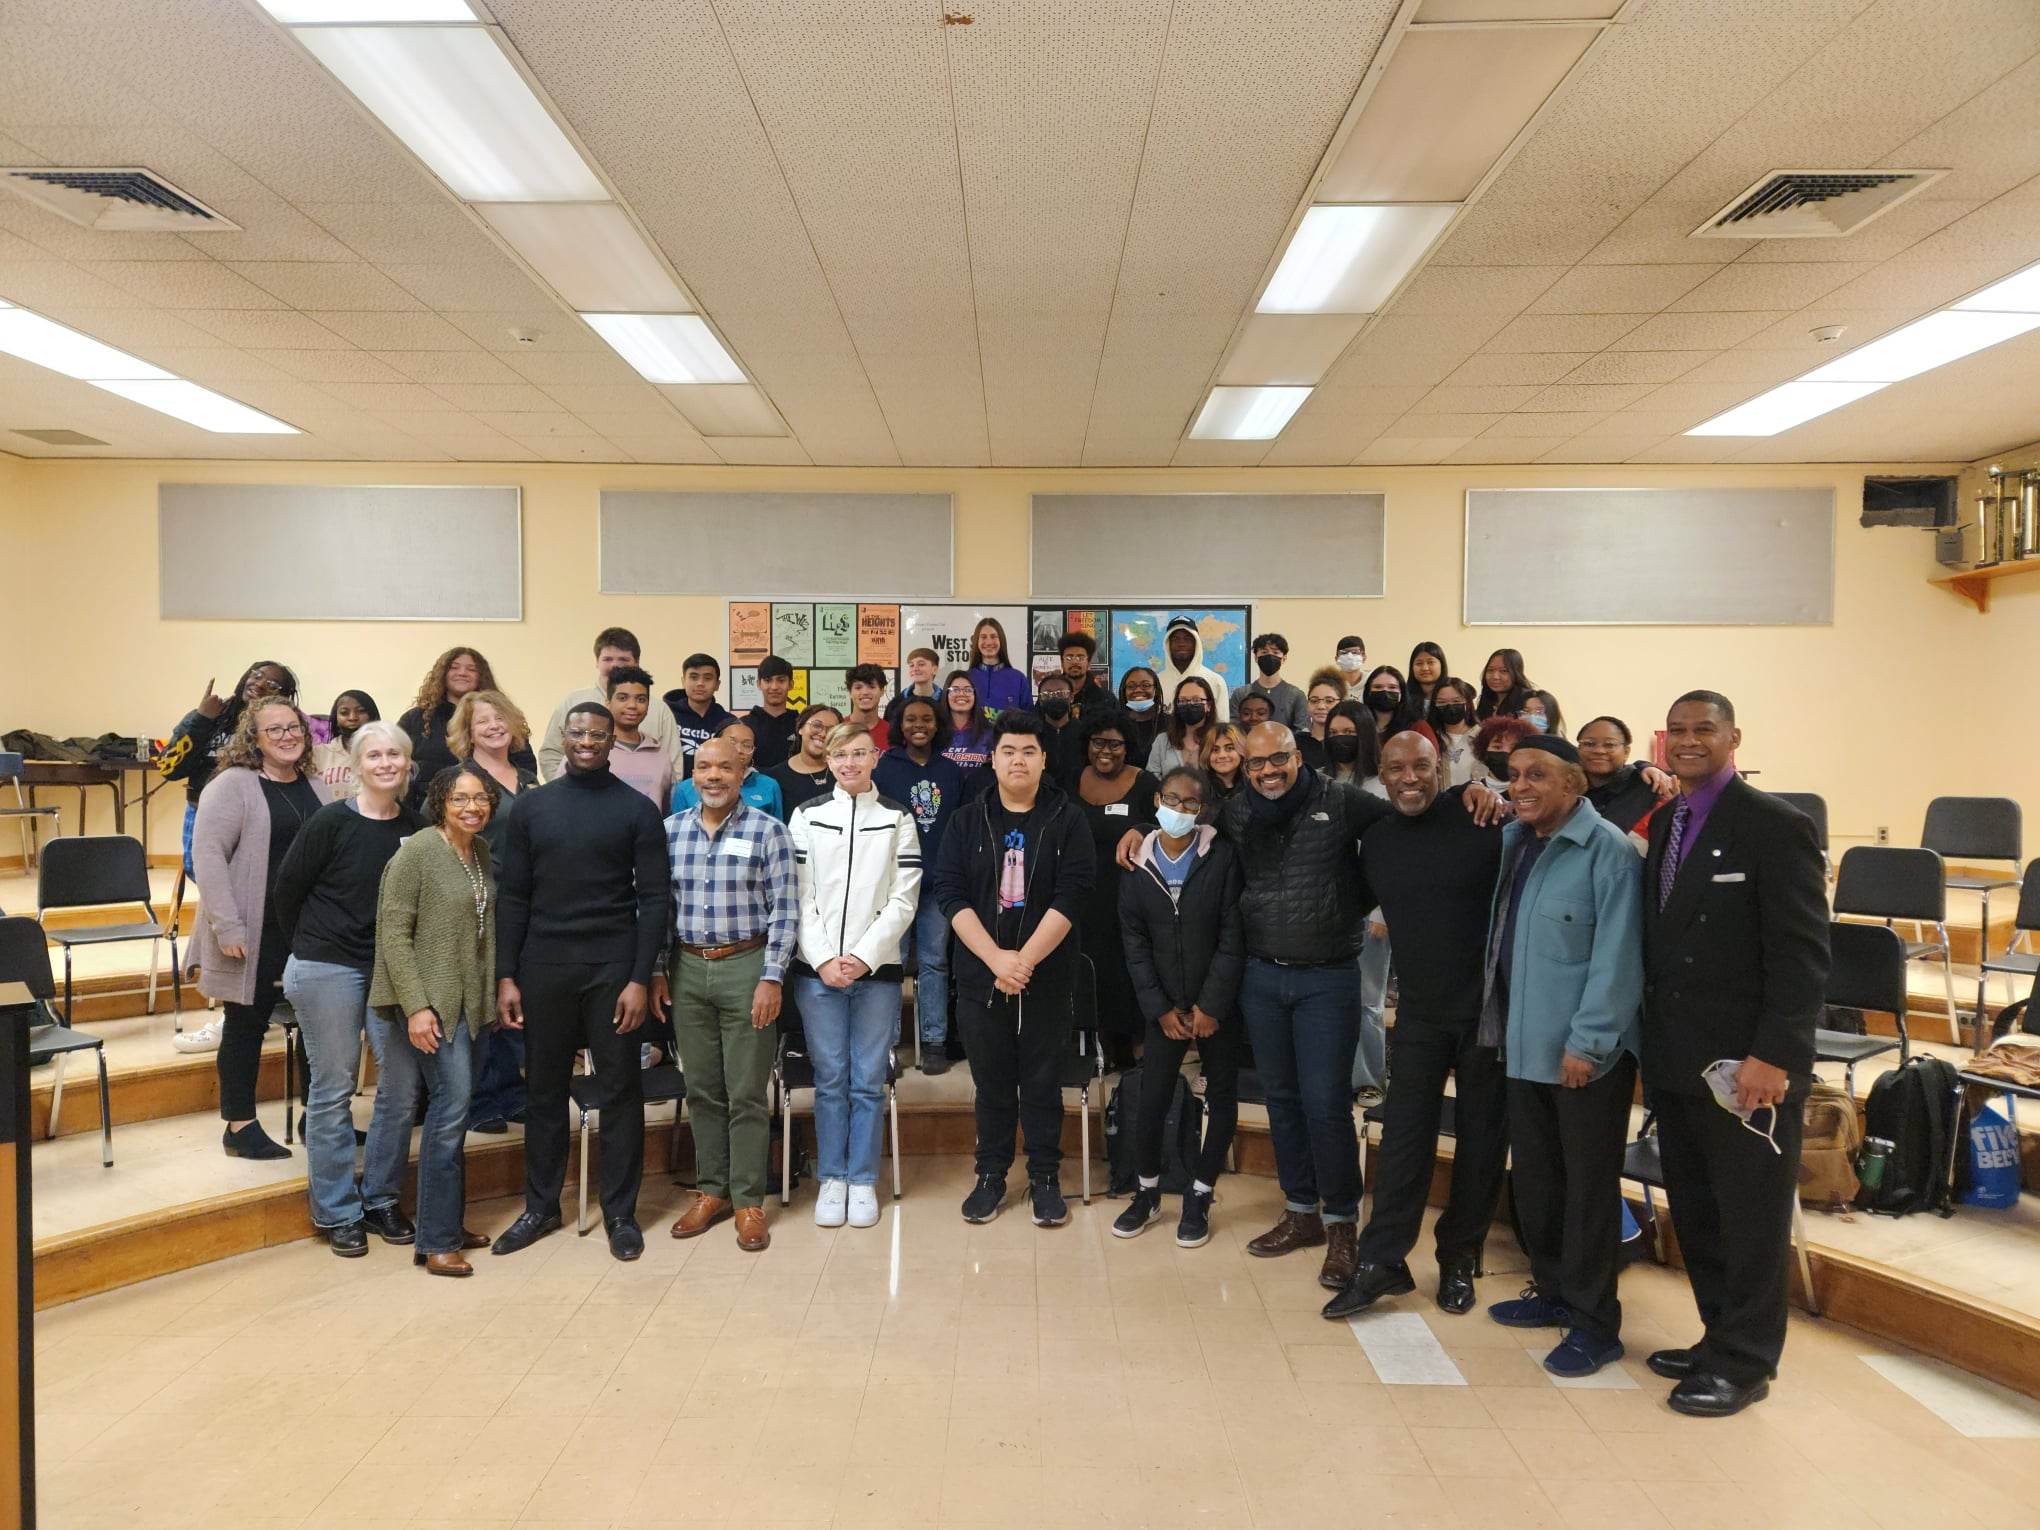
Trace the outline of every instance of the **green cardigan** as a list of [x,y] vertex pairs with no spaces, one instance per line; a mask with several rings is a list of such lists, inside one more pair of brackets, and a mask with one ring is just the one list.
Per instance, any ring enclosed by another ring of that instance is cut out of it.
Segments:
[[368,1003],[386,1018],[402,1026],[408,1016],[429,1006],[447,1026],[465,1016],[472,1036],[495,1020],[495,885],[487,843],[477,837],[471,845],[489,890],[482,939],[477,940],[474,896],[467,870],[438,829],[425,829],[408,837],[385,868],[380,887],[375,960]]

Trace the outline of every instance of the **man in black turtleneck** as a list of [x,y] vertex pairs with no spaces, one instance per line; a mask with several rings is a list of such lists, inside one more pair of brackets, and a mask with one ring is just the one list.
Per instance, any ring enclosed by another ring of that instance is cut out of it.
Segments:
[[667,860],[662,818],[649,799],[612,774],[608,764],[615,726],[607,707],[590,701],[571,707],[564,724],[564,772],[558,779],[523,792],[507,825],[498,873],[497,971],[499,1021],[527,1033],[526,1209],[493,1245],[496,1255],[518,1252],[561,1225],[560,1204],[568,1147],[568,1084],[577,1050],[589,1049],[602,1128],[601,1196],[610,1249],[619,1260],[637,1259],[644,1246],[635,1211],[642,1170],[644,1121],[637,1031],[647,1016],[650,978],[668,918]]

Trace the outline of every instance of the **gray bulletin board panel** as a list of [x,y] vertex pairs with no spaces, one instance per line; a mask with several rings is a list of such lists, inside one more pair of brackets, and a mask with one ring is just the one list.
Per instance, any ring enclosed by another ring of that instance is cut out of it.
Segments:
[[521,492],[517,486],[385,486],[163,483],[159,489],[159,610],[163,620],[517,621],[522,619]]
[[1233,591],[1238,597],[1379,598],[1385,594],[1385,495],[1379,494],[1036,494],[1032,502],[1032,593],[1038,598],[1074,601],[1100,589],[1121,590],[1142,603],[1193,604],[1215,589]]
[[948,494],[788,492],[602,491],[600,498],[600,592],[607,594],[722,595],[757,586],[761,572],[770,571],[776,593],[789,597],[821,597],[852,589],[867,597],[948,596],[953,590],[952,501]]
[[1833,491],[1825,488],[1703,489],[1500,489],[1467,492],[1463,620],[1469,625],[1826,625],[1832,621],[1834,600]]

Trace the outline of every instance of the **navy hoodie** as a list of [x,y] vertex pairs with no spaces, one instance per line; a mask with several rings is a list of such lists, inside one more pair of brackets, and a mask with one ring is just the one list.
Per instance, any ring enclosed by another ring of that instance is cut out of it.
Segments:
[[914,816],[920,840],[923,866],[933,868],[945,830],[964,799],[966,789],[962,767],[937,752],[925,765],[917,764],[903,745],[885,750],[874,770],[874,781],[881,795],[907,808]]

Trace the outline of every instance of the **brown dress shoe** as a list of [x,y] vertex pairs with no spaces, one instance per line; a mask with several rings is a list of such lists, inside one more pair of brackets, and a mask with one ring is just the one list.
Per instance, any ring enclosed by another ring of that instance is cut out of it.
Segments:
[[443,1252],[428,1255],[423,1263],[429,1275],[460,1278],[471,1276],[474,1272],[471,1264],[458,1252]]
[[1333,1290],[1341,1290],[1353,1279],[1357,1270],[1357,1223],[1350,1221],[1326,1224],[1327,1250],[1318,1279],[1320,1285]]
[[1251,1255],[1264,1258],[1281,1256],[1302,1248],[1320,1246],[1327,1240],[1325,1227],[1318,1213],[1301,1213],[1285,1209],[1281,1219],[1268,1231],[1248,1243],[1245,1250]]
[[713,1225],[731,1214],[731,1204],[726,1200],[701,1193],[687,1208],[671,1227],[671,1236],[677,1239],[691,1238],[704,1233]]
[[764,1208],[755,1206],[738,1209],[735,1215],[738,1248],[746,1252],[759,1252],[767,1248],[771,1243]]
[[461,1247],[465,1250],[475,1250],[490,1247],[492,1240],[486,1235],[463,1229]]

